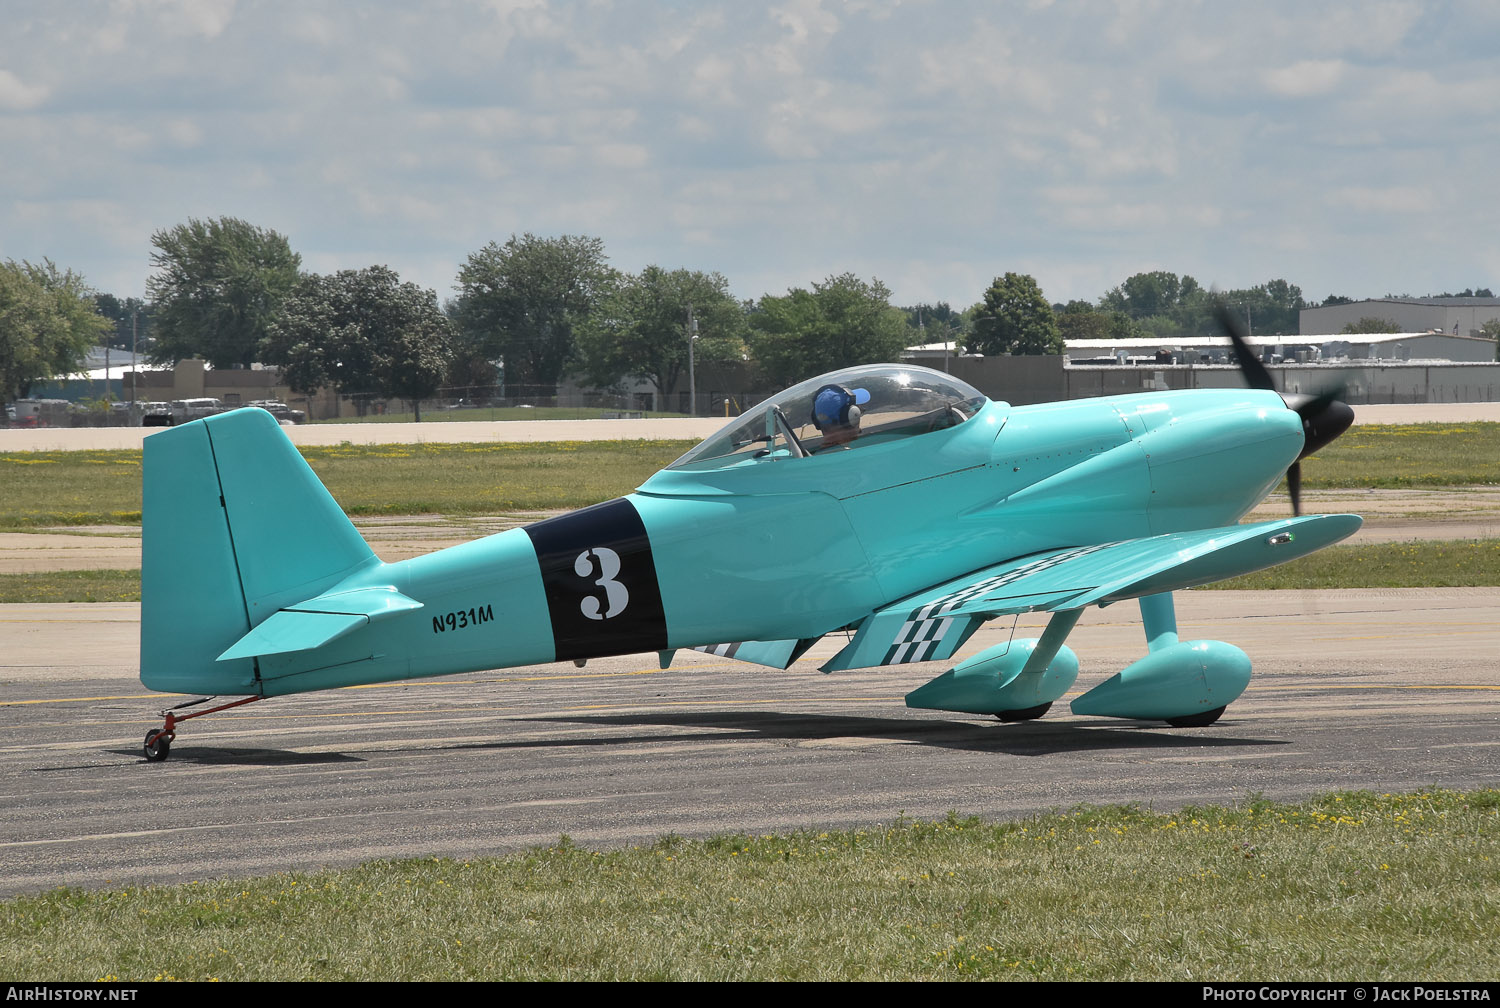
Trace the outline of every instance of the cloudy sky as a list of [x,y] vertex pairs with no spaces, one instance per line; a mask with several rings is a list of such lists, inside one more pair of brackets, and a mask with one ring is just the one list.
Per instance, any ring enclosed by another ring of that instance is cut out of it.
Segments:
[[560,0],[296,0],[3,0],[0,40],[0,259],[51,259],[121,297],[144,292],[152,233],[194,217],[234,216],[283,233],[315,272],[387,264],[446,298],[467,255],[517,232],[600,236],[615,266],[633,272],[648,264],[722,271],[742,298],[780,292],[846,271],[885,281],[897,302],[973,303],[997,273],[1033,273],[1051,300],[1094,299],[1134,272],[1163,268],[1228,288],[1284,276],[1312,298],[1434,292],[1500,284],[1500,4],[1489,2],[967,2]]

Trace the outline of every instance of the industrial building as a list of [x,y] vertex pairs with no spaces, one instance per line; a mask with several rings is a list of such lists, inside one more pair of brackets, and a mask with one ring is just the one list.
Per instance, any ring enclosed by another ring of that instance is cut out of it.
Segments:
[[1477,336],[1486,323],[1500,319],[1500,299],[1489,297],[1413,298],[1402,297],[1363,300],[1348,303],[1303,309],[1299,314],[1299,330],[1300,334],[1321,333],[1342,333],[1345,328],[1367,318],[1381,319],[1402,332],[1433,332],[1464,336]]

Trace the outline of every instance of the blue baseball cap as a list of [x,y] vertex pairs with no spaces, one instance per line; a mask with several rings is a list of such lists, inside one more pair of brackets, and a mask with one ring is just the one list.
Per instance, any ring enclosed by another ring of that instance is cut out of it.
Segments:
[[839,386],[826,386],[818,392],[813,405],[814,422],[821,428],[832,425],[843,425],[848,423],[847,410],[850,406],[865,404],[870,401],[870,393],[865,388],[845,389]]

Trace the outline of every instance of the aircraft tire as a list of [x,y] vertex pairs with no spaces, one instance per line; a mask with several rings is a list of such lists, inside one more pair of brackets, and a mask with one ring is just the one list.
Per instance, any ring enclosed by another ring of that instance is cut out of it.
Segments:
[[1038,719],[1047,713],[1051,706],[1051,702],[1041,704],[1027,708],[1000,712],[995,715],[1003,722],[1012,723]]
[[170,740],[162,730],[154,730],[145,735],[144,746],[145,758],[149,761],[161,761],[166,759],[170,751]]
[[1222,716],[1226,709],[1227,705],[1218,708],[1183,717],[1166,719],[1166,723],[1170,726],[1180,728],[1205,727],[1213,724]]

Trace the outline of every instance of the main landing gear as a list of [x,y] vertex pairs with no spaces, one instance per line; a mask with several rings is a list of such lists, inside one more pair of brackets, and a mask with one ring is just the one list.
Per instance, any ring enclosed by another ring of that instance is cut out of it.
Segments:
[[1186,728],[1206,727],[1216,722],[1225,712],[1227,704],[1204,712],[1185,716],[1166,719],[1166,723],[1171,727]]
[[147,761],[161,761],[167,758],[176,735],[176,725],[180,722],[240,706],[263,699],[262,695],[252,695],[224,704],[189,714],[179,715],[174,712],[209,702],[215,698],[210,697],[184,703],[162,711],[161,715],[164,719],[164,727],[147,732],[143,746],[144,754]]
[[1023,709],[999,711],[995,716],[1004,723],[1015,723],[1038,719],[1047,713],[1052,705],[1050,701]]
[[[1251,668],[1247,655],[1231,645],[1216,641],[1180,641],[1171,592],[1142,596],[1139,601],[1149,654],[1070,702],[1072,714],[1164,722],[1175,728],[1200,728],[1215,724],[1248,684]],[[1082,609],[1055,611],[1040,639],[1013,639],[996,645],[963,662],[908,694],[905,703],[913,708],[993,715],[1003,722],[1022,722],[1042,717],[1073,685],[1078,675],[1078,658],[1063,642],[1078,620]]]

